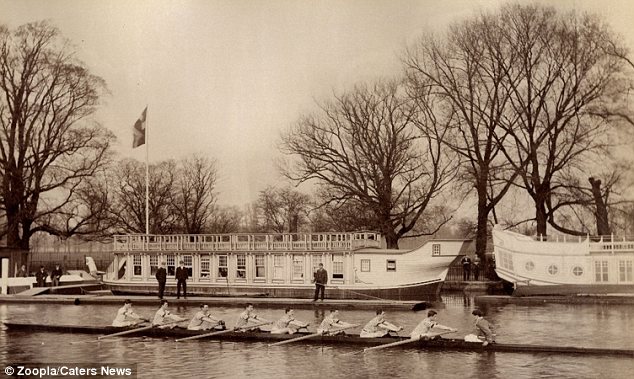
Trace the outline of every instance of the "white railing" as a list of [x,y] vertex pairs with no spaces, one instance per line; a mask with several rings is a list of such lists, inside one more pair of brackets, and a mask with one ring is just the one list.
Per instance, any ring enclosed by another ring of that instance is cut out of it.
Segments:
[[353,232],[349,233],[315,233],[293,234],[242,234],[184,235],[114,235],[114,251],[251,251],[255,250],[259,251],[328,250],[348,250],[369,247],[381,247],[381,235],[374,232]]

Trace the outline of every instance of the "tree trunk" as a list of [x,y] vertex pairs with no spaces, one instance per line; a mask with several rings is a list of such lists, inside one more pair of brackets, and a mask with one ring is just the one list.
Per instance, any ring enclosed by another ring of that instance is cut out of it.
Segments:
[[609,225],[608,213],[607,208],[601,193],[601,180],[591,177],[588,179],[592,187],[592,192],[596,208],[595,214],[597,227],[597,235],[611,235],[611,229]]
[[387,225],[382,228],[382,233],[386,241],[386,247],[389,249],[399,249],[398,244],[399,238],[397,234],[394,230],[394,229]]
[[477,221],[476,242],[476,253],[482,262],[485,262],[485,257],[487,245],[488,233],[488,210],[485,196],[485,202],[481,203],[479,200],[478,209]]
[[536,230],[537,234],[543,236],[547,236],[547,213],[545,204],[545,200],[540,196],[538,195],[535,200],[536,222]]

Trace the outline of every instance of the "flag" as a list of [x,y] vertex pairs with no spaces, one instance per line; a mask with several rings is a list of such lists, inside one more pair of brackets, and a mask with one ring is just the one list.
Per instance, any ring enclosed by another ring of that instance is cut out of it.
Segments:
[[146,130],[146,120],[147,106],[142,113],[140,117],[135,123],[133,129],[133,148],[140,146],[145,144]]

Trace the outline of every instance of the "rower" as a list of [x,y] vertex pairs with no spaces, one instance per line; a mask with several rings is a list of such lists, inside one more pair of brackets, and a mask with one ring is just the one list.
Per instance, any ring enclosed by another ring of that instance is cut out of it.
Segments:
[[[333,329],[349,327],[353,326],[354,324],[349,323],[341,321],[338,318],[339,314],[338,310],[331,309],[329,314],[323,320],[320,326],[317,330],[317,333],[325,334],[330,333]],[[341,330],[336,332],[332,335],[345,334],[345,332]]]
[[176,322],[186,321],[186,319],[176,315],[171,314],[167,309],[168,308],[168,304],[167,300],[161,300],[160,307],[156,313],[152,324],[160,328],[173,328],[176,326]]
[[132,308],[132,303],[130,299],[126,299],[123,306],[117,311],[117,315],[113,321],[112,326],[117,327],[126,327],[133,326],[148,320],[143,318],[134,312]]
[[240,314],[236,322],[235,329],[248,329],[249,323],[254,323],[252,324],[259,323],[257,324],[266,323],[271,322],[260,317],[254,313],[254,307],[252,303],[247,303],[245,310]]
[[294,316],[294,310],[286,307],[284,316],[283,316],[273,324],[271,331],[272,334],[292,334],[296,333],[299,329],[306,328],[310,324],[300,321],[296,320]]
[[494,338],[494,334],[491,328],[490,324],[487,320],[483,318],[483,315],[481,311],[477,309],[472,311],[472,315],[475,316],[475,325],[479,333],[478,337],[483,341],[483,346],[487,346],[489,343],[493,343],[495,342]]
[[212,329],[218,327],[224,327],[224,321],[215,318],[210,315],[209,308],[208,304],[201,304],[200,306],[201,310],[196,313],[190,322],[187,328],[189,330],[207,330]]
[[376,316],[365,325],[362,330],[360,334],[360,338],[377,338],[386,336],[390,334],[390,332],[398,332],[404,329],[402,327],[398,327],[386,321],[385,320],[385,312],[382,310],[376,310]]
[[416,339],[425,338],[436,337],[432,332],[431,334],[432,329],[441,329],[453,332],[457,331],[457,329],[438,324],[436,320],[437,312],[433,310],[429,310],[426,318],[421,321],[416,328],[412,331],[410,335],[412,339]]

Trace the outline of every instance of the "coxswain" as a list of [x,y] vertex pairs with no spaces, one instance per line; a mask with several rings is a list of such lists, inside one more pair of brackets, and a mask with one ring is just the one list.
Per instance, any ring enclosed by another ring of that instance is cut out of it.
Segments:
[[333,335],[342,334],[346,333],[342,330],[337,329],[351,327],[355,325],[350,323],[344,322],[339,320],[339,311],[332,309],[328,315],[324,318],[320,326],[317,330],[317,333],[325,334],[328,333]]
[[398,332],[404,329],[402,328],[390,323],[385,320],[385,312],[382,310],[376,310],[376,316],[365,325],[362,330],[360,334],[360,338],[377,338],[387,336],[391,332]]
[[160,307],[157,311],[153,320],[152,324],[160,328],[174,328],[177,322],[187,321],[186,319],[176,315],[171,314],[167,309],[168,308],[168,304],[167,300],[161,300]]
[[133,326],[148,320],[143,318],[134,312],[132,308],[132,303],[130,299],[126,299],[123,306],[117,311],[117,315],[112,323],[112,326],[117,327],[126,327]]
[[433,310],[429,310],[425,319],[423,319],[411,333],[410,335],[412,339],[429,338],[437,336],[438,334],[432,333],[432,329],[441,329],[453,332],[457,331],[456,329],[439,324],[438,324],[436,320],[437,312]]
[[294,310],[289,308],[285,308],[285,314],[281,318],[274,323],[271,329],[271,334],[292,334],[296,333],[300,329],[305,328],[310,324],[300,321],[296,320],[294,316]]
[[189,330],[207,330],[215,328],[224,326],[224,321],[215,318],[211,316],[208,304],[203,304],[200,306],[201,310],[196,313],[190,322],[187,328]]
[[235,329],[248,329],[250,323],[255,324],[270,323],[270,321],[264,319],[257,315],[254,311],[254,307],[252,303],[247,303],[245,310],[240,314],[237,320],[235,325]]
[[481,311],[477,309],[472,311],[472,315],[475,316],[475,325],[479,333],[478,337],[483,341],[483,346],[487,346],[489,343],[493,343],[495,342],[494,338],[494,334],[490,324],[487,320],[483,318],[483,315]]

